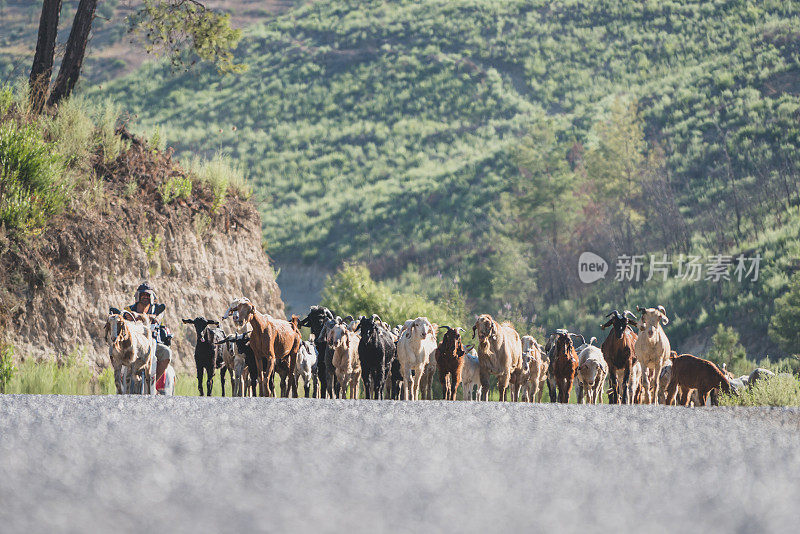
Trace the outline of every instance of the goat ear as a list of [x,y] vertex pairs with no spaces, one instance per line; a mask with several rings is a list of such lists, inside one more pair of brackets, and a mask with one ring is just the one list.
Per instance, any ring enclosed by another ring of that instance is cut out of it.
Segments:
[[601,329],[604,330],[610,326],[612,324],[613,320],[610,320],[605,323],[606,324],[601,325]]
[[194,320],[190,319],[182,319],[182,322],[186,324],[194,324]]
[[477,324],[477,322],[473,325],[472,329],[473,335],[473,339],[474,339],[476,335],[476,330],[478,322]]
[[219,325],[219,322],[215,320],[210,320],[209,319],[208,324]]

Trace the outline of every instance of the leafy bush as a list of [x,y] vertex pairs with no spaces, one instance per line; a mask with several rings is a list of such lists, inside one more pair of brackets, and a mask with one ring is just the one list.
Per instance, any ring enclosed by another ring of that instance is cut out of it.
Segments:
[[125,145],[124,141],[117,133],[117,122],[120,116],[120,107],[108,98],[101,107],[97,119],[97,138],[104,161],[109,162],[117,158]]
[[712,346],[707,355],[709,360],[720,366],[724,363],[730,371],[736,374],[741,371],[743,373],[752,368],[747,362],[745,349],[739,342],[739,334],[733,327],[725,327],[721,324],[719,324],[715,333],[712,337]]
[[791,354],[800,354],[800,272],[792,278],[787,292],[775,301],[775,311],[770,321],[769,330],[770,337],[777,341],[781,348]]
[[16,369],[13,363],[13,354],[14,350],[12,345],[2,344],[0,347],[0,393],[5,393],[8,384],[14,376]]
[[327,278],[322,295],[322,304],[340,315],[350,315],[355,316],[377,314],[390,325],[402,324],[408,319],[426,315],[433,323],[463,326],[465,319],[465,309],[457,310],[449,309],[415,294],[394,292],[386,285],[373,280],[367,267],[363,264],[348,263],[333,275]]
[[71,185],[64,175],[64,161],[42,138],[41,131],[34,125],[18,125],[13,121],[7,121],[0,124],[0,220],[8,229],[23,233],[34,232],[42,228],[49,218],[63,210],[68,202]]
[[737,396],[721,394],[719,400],[720,406],[800,406],[800,381],[796,376],[781,373],[767,380],[760,380],[755,383],[752,388],[748,388]]
[[178,198],[190,198],[192,191],[192,181],[190,177],[186,176],[173,176],[168,179],[161,185],[159,190],[164,203],[169,203]]
[[95,127],[88,104],[82,97],[73,96],[59,104],[58,112],[47,126],[47,130],[58,152],[69,165],[81,165],[86,163],[94,148],[94,137]]

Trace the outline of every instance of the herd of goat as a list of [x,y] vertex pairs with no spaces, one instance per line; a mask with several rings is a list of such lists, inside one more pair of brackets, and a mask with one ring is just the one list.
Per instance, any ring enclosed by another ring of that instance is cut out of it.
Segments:
[[[199,394],[211,396],[214,370],[220,368],[222,393],[225,397],[225,373],[229,374],[233,396],[275,396],[274,375],[279,375],[281,395],[297,397],[299,383],[302,378],[305,396],[357,399],[362,381],[366,399],[433,399],[433,376],[438,376],[444,400],[455,400],[459,384],[462,388],[462,400],[489,400],[490,376],[495,376],[501,402],[506,400],[510,387],[510,400],[540,402],[547,383],[550,401],[567,403],[575,386],[579,403],[602,403],[607,378],[609,403],[704,405],[717,402],[717,391],[736,392],[748,383],[753,375],[736,378],[706,359],[674,352],[662,326],[669,323],[664,307],[638,308],[639,317],[629,311],[608,313],[603,329],[611,329],[600,347],[578,335],[559,328],[547,336],[544,348],[533,336],[520,336],[510,323],[498,323],[489,314],[480,315],[472,328],[474,345],[463,345],[461,335],[464,328],[434,325],[425,317],[419,317],[392,328],[376,315],[341,318],[322,306],[312,306],[307,317],[282,320],[260,313],[248,298],[236,298],[221,318],[231,318],[240,334],[225,335],[218,322],[200,317],[182,320],[196,329],[195,359]],[[147,358],[147,317],[132,313],[133,317],[108,316],[111,327],[110,352],[119,394],[123,391],[119,371],[126,366],[130,377],[149,366]],[[123,359],[116,333],[139,331],[143,333],[140,343],[127,343]],[[300,327],[309,327],[312,339],[303,341]],[[444,330],[441,342],[437,340],[437,331]]]

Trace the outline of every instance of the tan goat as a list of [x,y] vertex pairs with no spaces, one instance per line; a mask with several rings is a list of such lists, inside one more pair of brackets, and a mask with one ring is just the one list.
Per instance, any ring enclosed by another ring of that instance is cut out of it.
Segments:
[[[105,324],[105,338],[109,345],[109,356],[114,369],[115,385],[118,394],[129,393],[140,389],[141,393],[150,393],[150,372],[152,360],[155,354],[156,344],[150,333],[150,320],[146,315],[125,311],[125,318],[119,314],[109,314]],[[123,385],[122,368],[127,369]],[[145,374],[144,381],[140,379],[139,374],[142,370]]]
[[652,404],[657,403],[661,371],[664,365],[668,362],[671,350],[670,343],[662,327],[670,322],[663,306],[645,309],[637,306],[637,310],[641,313],[641,319],[639,323],[639,335],[634,345],[635,358],[642,364],[642,383],[644,390],[644,396],[643,403]]
[[482,400],[488,400],[489,388],[489,378],[491,374],[498,375],[498,387],[501,401],[506,401],[506,393],[512,374],[522,366],[522,349],[520,337],[510,323],[498,324],[488,313],[479,316],[473,328],[473,337],[477,336],[477,349],[480,366],[481,394]]
[[348,329],[344,329],[342,334],[335,343],[332,361],[338,382],[339,388],[337,395],[340,398],[347,398],[347,388],[350,387],[350,399],[354,399],[358,398],[359,386],[359,382],[361,375],[361,369],[358,348],[360,337],[356,334]]

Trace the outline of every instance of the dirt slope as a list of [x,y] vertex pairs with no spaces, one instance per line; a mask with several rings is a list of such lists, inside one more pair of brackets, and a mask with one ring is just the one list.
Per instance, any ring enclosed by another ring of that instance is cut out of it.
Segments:
[[193,328],[180,322],[181,317],[219,317],[233,298],[247,295],[260,310],[282,318],[284,307],[268,258],[261,248],[261,220],[253,204],[231,194],[217,211],[212,211],[212,192],[196,187],[192,197],[163,204],[158,187],[169,177],[183,173],[171,160],[170,154],[155,153],[134,139],[131,148],[110,164],[97,163],[95,170],[102,183],[101,197],[92,206],[59,216],[41,236],[17,243],[0,234],[0,321],[6,342],[13,343],[20,358],[61,356],[82,347],[90,360],[100,366],[107,366],[107,345],[103,337],[103,327],[109,306],[123,307],[133,302],[134,289],[146,279],[155,287],[157,299],[167,304],[166,323],[175,333],[176,367],[194,369],[193,354],[195,335]]

